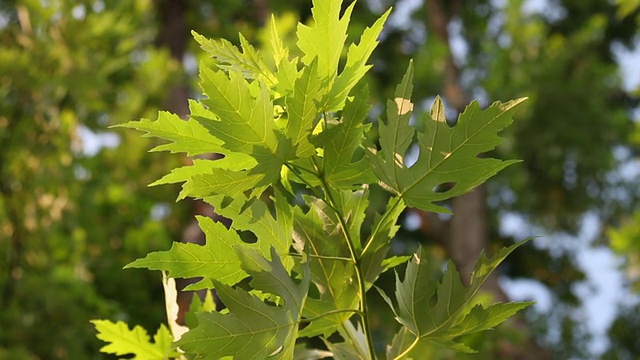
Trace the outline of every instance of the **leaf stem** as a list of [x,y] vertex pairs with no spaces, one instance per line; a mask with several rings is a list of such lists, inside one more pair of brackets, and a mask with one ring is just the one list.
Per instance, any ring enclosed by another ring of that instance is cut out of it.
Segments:
[[402,203],[400,196],[393,198],[393,202],[390,207],[387,208],[381,219],[377,224],[375,229],[372,232],[369,237],[369,239],[366,243],[361,253],[365,253],[373,242],[372,240],[374,239],[378,232],[385,222],[387,217],[391,215],[394,211],[396,207]]
[[359,314],[361,318],[363,331],[365,335],[370,360],[375,358],[375,350],[373,346],[373,341],[371,335],[371,329],[368,317],[368,307],[366,299],[366,284],[362,272],[360,260],[354,242],[348,230],[347,224],[342,213],[337,206],[337,204],[323,175],[322,169],[319,168],[314,158],[311,159],[318,174],[322,189],[327,197],[322,199],[336,214],[346,240],[347,246],[350,254],[351,260],[354,265],[360,301],[360,310]]
[[296,169],[303,170],[304,170],[316,176],[318,176],[319,175],[307,169],[291,164],[287,162],[287,163],[284,164],[290,171],[315,194],[318,198],[322,198],[322,194],[317,191],[317,189],[295,171]]
[[337,309],[335,310],[331,310],[311,318],[306,318],[300,321],[303,322],[311,322],[324,317],[340,313],[350,312],[358,314],[363,317],[363,314],[361,310],[357,309]]
[[[305,255],[312,258],[328,260],[345,261],[350,262],[353,260],[350,258],[334,256],[327,256],[311,254],[309,254]],[[289,253],[290,256],[301,257],[303,257],[303,255],[296,253]]]
[[420,337],[416,336],[416,338],[413,342],[413,343],[409,345],[410,346],[397,356],[392,359],[394,360],[400,360],[402,359],[410,353],[415,347],[418,343],[420,339]]
[[311,170],[308,169],[302,166],[291,164],[287,162],[285,165],[286,166],[295,173],[295,169],[306,172],[315,176],[319,175],[317,174]]

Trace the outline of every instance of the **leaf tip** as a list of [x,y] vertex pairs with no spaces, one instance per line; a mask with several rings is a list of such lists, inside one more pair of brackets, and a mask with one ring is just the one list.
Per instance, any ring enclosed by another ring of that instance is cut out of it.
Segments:
[[136,264],[142,259],[137,259],[125,265],[122,269],[128,269],[136,268],[140,267]]
[[192,31],[190,32],[194,39],[200,43],[200,40],[204,39],[204,36],[200,34],[194,30],[190,30]]
[[520,98],[508,101],[504,103],[501,103],[500,106],[501,110],[506,111],[510,110],[524,102],[528,100],[530,98],[526,97],[522,97]]

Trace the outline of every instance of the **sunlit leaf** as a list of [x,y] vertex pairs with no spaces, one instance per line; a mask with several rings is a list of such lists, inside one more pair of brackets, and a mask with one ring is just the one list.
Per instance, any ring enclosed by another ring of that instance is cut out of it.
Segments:
[[133,359],[140,360],[160,360],[169,358],[179,356],[175,348],[172,343],[173,339],[168,329],[163,325],[159,328],[152,341],[146,331],[141,326],[136,326],[132,329],[125,323],[121,321],[115,323],[107,320],[91,320],[98,332],[97,338],[109,344],[102,347],[100,351],[104,353],[118,355],[134,355]]
[[215,283],[218,295],[229,310],[228,315],[215,312],[206,312],[198,313],[198,326],[183,336],[178,345],[188,353],[197,354],[199,359],[218,359],[224,356],[233,356],[238,359],[263,359],[269,357],[275,359],[293,359],[295,342],[298,326],[308,289],[310,277],[307,266],[303,266],[302,282],[298,284],[293,283],[274,250],[271,254],[272,261],[267,260],[254,250],[246,250],[238,253],[244,270],[252,276],[251,285],[256,289],[280,296],[284,301],[284,306],[277,306],[266,303],[241,289],[235,289],[219,283]]
[[190,156],[221,151],[222,141],[208,133],[203,126],[196,121],[191,119],[187,121],[182,120],[176,115],[165,112],[159,112],[157,120],[153,121],[147,119],[143,119],[139,121],[133,121],[116,126],[120,127],[131,128],[146,132],[145,137],[156,137],[172,141],[171,143],[157,146],[151,151],[169,151],[173,153],[183,152]]
[[491,260],[483,254],[476,264],[468,287],[463,284],[458,273],[450,260],[441,281],[433,281],[440,269],[429,262],[424,248],[419,249],[407,267],[405,278],[401,281],[397,275],[395,296],[397,305],[393,305],[392,300],[383,293],[381,294],[393,309],[397,320],[403,327],[397,335],[404,339],[395,342],[405,346],[403,350],[393,349],[394,353],[409,350],[423,341],[435,343],[458,351],[473,352],[469,347],[455,340],[463,335],[491,329],[499,324],[518,311],[532,304],[531,302],[494,304],[486,308],[479,304],[473,306],[470,311],[466,311],[475,300],[475,296],[482,285],[508,254],[527,241],[526,240],[502,249]]
[[[511,116],[515,107],[526,99],[520,99],[504,103],[497,102],[482,111],[477,102],[472,102],[459,117],[457,124],[450,128],[446,121],[443,101],[437,97],[426,122],[425,132],[418,132],[417,136],[420,153],[416,162],[410,167],[406,166],[405,155],[413,140],[415,130],[410,126],[409,121],[413,113],[413,105],[410,101],[412,92],[413,64],[410,64],[402,81],[397,87],[394,101],[387,101],[387,122],[379,124],[380,142],[380,152],[371,146],[368,153],[373,170],[383,187],[403,199],[407,206],[416,207],[427,211],[448,212],[448,209],[433,203],[466,193],[482,183],[502,169],[517,161],[504,161],[480,156],[481,154],[495,148],[503,140],[496,134],[512,122]],[[442,185],[447,187],[445,191],[441,191]]]
[[240,40],[242,52],[235,46],[225,39],[211,40],[193,31],[191,32],[196,41],[200,44],[201,48],[213,57],[217,66],[225,70],[241,72],[246,79],[259,79],[265,81],[271,85],[275,85],[277,81],[276,77],[264,62],[261,56],[251,44],[240,33]]

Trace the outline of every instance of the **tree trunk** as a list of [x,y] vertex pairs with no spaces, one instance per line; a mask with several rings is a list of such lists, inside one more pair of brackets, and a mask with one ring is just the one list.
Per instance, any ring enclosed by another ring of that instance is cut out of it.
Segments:
[[[181,64],[186,51],[189,34],[189,30],[186,23],[186,13],[188,5],[187,1],[167,0],[158,0],[158,6],[159,26],[157,40],[157,45],[161,47],[167,47],[173,58]],[[170,88],[164,105],[167,110],[185,118],[189,115],[188,102],[188,87],[185,81],[178,83]]]
[[[453,199],[452,204],[454,215],[450,221],[450,235],[447,246],[450,255],[459,272],[464,283],[468,284],[473,267],[481,251],[488,247],[488,237],[487,212],[485,199],[486,193],[484,186],[480,186],[471,192]],[[448,52],[445,59],[446,65],[444,72],[443,94],[446,102],[460,114],[468,102],[468,98],[460,84],[460,71],[455,63],[450,47],[447,45]],[[428,0],[426,9],[429,34],[434,36],[436,41],[449,45],[448,25],[453,13],[446,14],[441,0]],[[458,6],[457,2],[451,2],[450,6],[454,9]]]

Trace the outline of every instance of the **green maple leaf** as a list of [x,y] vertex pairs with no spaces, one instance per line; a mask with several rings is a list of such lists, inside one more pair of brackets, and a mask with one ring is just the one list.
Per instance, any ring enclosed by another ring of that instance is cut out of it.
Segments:
[[348,49],[345,67],[338,76],[338,67],[347,36],[347,27],[356,2],[352,2],[340,17],[342,0],[325,0],[321,1],[313,1],[312,15],[315,23],[311,26],[299,24],[297,31],[299,49],[305,54],[302,58],[302,62],[308,65],[317,58],[320,79],[327,83],[327,88],[322,107],[323,111],[336,111],[342,108],[350,92],[371,67],[367,62],[371,54],[378,44],[378,38],[391,9],[386,12],[370,27],[366,28],[360,38],[358,44],[351,44]]
[[300,77],[295,81],[293,93],[287,97],[285,101],[287,108],[288,119],[285,131],[286,136],[290,139],[296,148],[296,155],[300,157],[308,157],[316,154],[315,148],[308,139],[319,118],[318,114],[319,112],[317,103],[320,97],[321,83],[317,76],[317,62],[313,62],[310,66],[304,68]]
[[276,98],[279,97],[291,94],[294,89],[294,84],[298,76],[298,58],[289,59],[289,50],[285,45],[277,30],[275,17],[272,14],[269,30],[269,36],[272,52],[273,60],[277,68],[276,76],[278,82],[275,88],[276,93]]
[[159,112],[158,117],[154,122],[148,119],[143,119],[139,121],[134,121],[114,126],[117,127],[132,128],[137,130],[147,132],[142,137],[156,137],[172,141],[171,143],[160,145],[150,151],[169,151],[173,153],[183,152],[190,156],[217,152],[221,150],[222,141],[214,136],[208,133],[205,128],[196,121],[192,119],[184,121],[174,114],[166,112]]
[[[432,336],[421,338],[417,336],[406,327],[397,332],[391,344],[387,349],[386,355],[388,359],[422,359],[429,356],[428,354],[433,351],[433,344],[440,348],[446,348],[460,352],[467,353],[475,353],[476,351],[465,344],[455,340],[457,337],[482,331],[491,330],[519,311],[533,304],[533,302],[511,302],[509,303],[500,303],[494,304],[486,308],[479,304],[475,306],[469,314],[465,316],[461,322],[454,327],[450,328],[446,333],[439,336]],[[399,357],[402,353],[403,357]]]
[[285,45],[277,29],[275,17],[272,14],[269,30],[269,36],[272,52],[273,60],[276,65],[277,69],[276,77],[278,82],[275,88],[277,97],[288,95],[293,92],[295,82],[298,77],[298,58],[296,57],[290,59],[289,50]]
[[[197,217],[200,227],[206,235],[206,245],[174,242],[170,250],[150,253],[145,257],[128,264],[125,268],[144,268],[167,271],[169,277],[176,278],[203,277],[198,283],[189,285],[186,290],[198,290],[206,288],[213,288],[213,280],[228,285],[233,285],[248,276],[240,267],[240,260],[237,256],[237,249],[251,249],[269,259],[272,247],[285,263],[287,269],[291,269],[293,264],[289,254],[293,224],[293,212],[280,192],[276,192],[275,197],[276,211],[275,218],[265,202],[257,200],[247,203],[248,199],[241,197],[223,206],[221,198],[207,198],[209,202],[216,207],[218,214],[234,219],[231,230],[207,217]],[[249,244],[242,241],[237,232],[249,231],[257,238],[257,242]]]
[[247,40],[240,33],[239,36],[242,52],[235,46],[225,39],[213,40],[207,38],[192,30],[192,34],[196,41],[200,44],[201,48],[213,57],[217,66],[226,71],[233,71],[242,73],[245,78],[263,80],[271,86],[277,84],[277,78],[264,62],[263,58]]
[[450,260],[441,282],[433,281],[439,270],[428,261],[426,252],[422,248],[414,254],[412,261],[408,264],[404,280],[400,280],[396,273],[396,288],[395,295],[398,306],[394,306],[390,298],[380,292],[395,313],[396,319],[404,328],[397,334],[403,339],[396,344],[404,344],[405,348],[392,350],[399,353],[417,346],[422,341],[432,342],[459,351],[474,352],[464,344],[454,341],[460,336],[493,328],[518,311],[532,304],[532,302],[495,304],[487,308],[478,305],[472,306],[475,297],[481,286],[502,261],[514,250],[528,240],[525,240],[506,248],[502,248],[491,260],[482,254],[476,264],[472,273],[469,286],[464,286],[453,264]]
[[153,252],[144,257],[129,264],[124,268],[145,268],[166,271],[169,277],[180,278],[204,277],[199,283],[190,286],[191,290],[206,287],[211,288],[213,279],[224,284],[233,285],[248,276],[240,267],[240,260],[236,254],[235,247],[250,246],[244,243],[235,231],[227,230],[223,224],[215,222],[210,218],[202,217],[197,217],[199,225],[206,237],[205,245],[186,243],[174,242],[170,250],[166,251]]
[[289,253],[292,240],[293,224],[293,210],[282,193],[276,190],[273,201],[275,209],[275,217],[266,202],[258,199],[250,200],[244,196],[239,196],[233,199],[226,197],[208,197],[203,200],[213,206],[218,214],[233,220],[231,228],[238,232],[251,232],[257,240],[254,244],[245,244],[249,247],[257,251],[265,257],[269,259],[272,247],[284,263],[287,269],[292,269],[293,261]]
[[225,356],[232,356],[236,359],[263,359],[268,357],[276,359],[292,359],[294,352],[295,340],[310,281],[308,265],[303,265],[302,281],[298,285],[291,279],[275,251],[271,252],[271,262],[252,249],[238,250],[242,268],[252,276],[251,286],[263,292],[279,296],[285,303],[281,306],[275,306],[267,303],[241,289],[235,289],[220,283],[216,283],[217,294],[229,310],[228,315],[215,312],[202,312],[197,314],[198,326],[186,333],[176,344],[188,353],[197,354],[199,359],[218,359]]
[[267,187],[279,179],[279,170],[285,162],[296,154],[291,142],[276,128],[273,105],[267,88],[260,82],[256,81],[249,83],[239,73],[231,71],[227,74],[221,71],[214,71],[203,66],[201,70],[201,79],[200,84],[207,97],[202,102],[215,117],[205,116],[193,117],[212,134],[223,142],[221,152],[226,155],[241,153],[249,155],[256,160],[257,165],[250,170],[242,171],[219,169],[213,175],[207,174],[194,175],[183,187],[183,194],[199,198],[217,194],[236,195],[253,188],[253,197],[258,196]]
[[[255,159],[245,154],[238,153],[234,153],[223,158],[214,160],[198,159],[194,159],[192,165],[181,167],[174,169],[168,174],[164,176],[160,179],[148,185],[153,186],[164,184],[178,183],[181,182],[189,183],[195,175],[211,175],[215,176],[216,172],[223,171],[239,172],[243,170],[248,170],[254,168],[257,164]],[[181,199],[191,194],[189,188],[192,186],[186,186],[187,189],[177,198]]]
[[256,157],[266,157],[275,155],[279,137],[273,118],[273,105],[270,99],[268,89],[259,82],[248,83],[239,73],[231,71],[227,73],[220,71],[214,71],[201,64],[200,85],[204,93],[208,98],[200,101],[220,119],[214,119],[203,117],[195,118],[216,137],[224,142],[223,147],[229,151],[252,154]]
[[466,314],[462,321],[450,329],[447,336],[455,336],[468,334],[481,331],[490,330],[494,328],[519,311],[529,306],[534,304],[534,302],[511,302],[507,303],[498,303],[490,305],[486,308],[481,304],[475,305],[468,314]]
[[202,199],[213,195],[224,194],[232,196],[240,195],[246,191],[251,189],[252,198],[260,195],[268,187],[267,183],[274,181],[278,178],[278,173],[274,172],[269,176],[261,172],[254,173],[250,171],[237,171],[219,168],[215,168],[209,173],[200,173],[191,175],[188,181],[183,184],[183,189],[179,195],[179,199],[190,197]]
[[298,40],[298,48],[305,54],[302,58],[303,64],[310,65],[316,58],[318,62],[318,70],[321,79],[329,79],[335,76],[347,36],[347,29],[349,22],[355,3],[354,1],[345,11],[341,18],[340,15],[342,0],[313,0],[312,15],[314,23],[311,27],[303,24],[298,24],[297,32]]
[[271,53],[273,60],[274,64],[278,67],[278,70],[281,70],[280,66],[283,61],[289,61],[289,49],[284,45],[284,41],[280,36],[277,27],[277,23],[276,18],[272,13],[270,20],[270,25],[268,30],[269,38],[271,49]]
[[135,360],[163,360],[180,356],[172,342],[174,340],[166,326],[161,325],[154,337],[152,343],[147,332],[142,327],[136,326],[132,329],[125,323],[121,321],[115,323],[107,320],[91,320],[98,332],[97,338],[108,343],[100,349],[101,352],[120,356],[133,354]]
[[346,102],[339,122],[326,124],[327,128],[317,137],[315,144],[323,149],[322,167],[326,182],[333,187],[341,188],[345,187],[350,188],[357,184],[366,184],[373,183],[376,179],[371,170],[368,159],[364,155],[362,141],[371,124],[362,124],[367,119],[370,108],[369,101],[369,92],[367,87],[363,87],[354,91],[353,99]]
[[[414,130],[409,124],[413,109],[413,105],[410,101],[412,90],[413,65],[411,63],[401,83],[396,89],[395,100],[388,102],[387,122],[379,124],[380,142],[380,152],[371,146],[368,153],[372,168],[383,187],[402,198],[407,205],[429,211],[448,212],[448,210],[433,203],[463,194],[484,182],[503,168],[518,161],[506,161],[479,157],[483,153],[493,149],[503,140],[496,134],[513,122],[511,117],[514,107],[526,99],[521,99],[503,103],[496,102],[485,110],[481,110],[477,102],[472,102],[459,117],[456,127],[450,128],[445,119],[443,102],[438,97],[433,106],[424,131],[417,134],[420,153],[416,163],[410,167],[406,166],[404,156],[413,140]],[[438,192],[441,185],[450,185],[449,189],[443,192]]]
[[[231,226],[234,230],[241,231],[249,231],[253,233],[257,239],[256,243],[262,254],[267,257],[271,248],[275,248],[278,255],[283,259],[289,258],[284,254],[288,254],[292,239],[293,219],[293,210],[282,193],[276,190],[273,202],[275,209],[275,216],[273,216],[269,207],[263,200],[254,200],[248,203],[248,199],[243,197],[239,197],[228,203],[224,202],[229,198],[206,198],[205,200],[216,208],[216,212],[221,215],[233,219]],[[286,264],[289,261],[284,260]]]
[[348,49],[345,67],[337,77],[334,84],[329,92],[326,107],[327,111],[333,111],[342,108],[347,98],[351,91],[371,67],[367,62],[370,56],[379,43],[377,40],[392,9],[388,9],[371,27],[366,28],[361,36],[358,44],[351,44]]
[[138,122],[132,122],[119,126],[133,128],[147,132],[146,136],[154,136],[169,140],[174,143],[157,146],[154,151],[166,150],[174,152],[185,152],[189,155],[212,153],[224,154],[224,159],[215,161],[195,160],[193,166],[179,168],[151,185],[155,185],[179,182],[185,182],[179,199],[189,196],[199,198],[222,193],[229,195],[238,194],[253,188],[253,195],[259,195],[268,186],[279,178],[279,173],[272,170],[282,166],[288,158],[292,157],[295,153],[290,140],[283,139],[283,134],[277,130],[273,118],[273,106],[266,88],[258,82],[249,83],[235,72],[227,74],[202,67],[200,86],[209,97],[201,103],[190,101],[191,115],[189,121],[183,121],[175,115],[161,111],[156,121],[143,120]]

